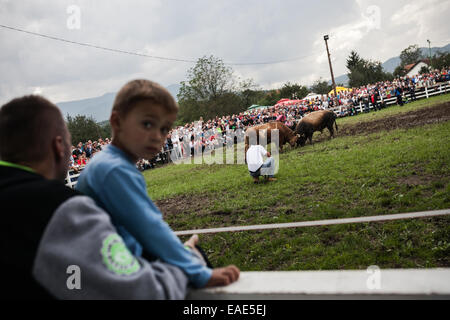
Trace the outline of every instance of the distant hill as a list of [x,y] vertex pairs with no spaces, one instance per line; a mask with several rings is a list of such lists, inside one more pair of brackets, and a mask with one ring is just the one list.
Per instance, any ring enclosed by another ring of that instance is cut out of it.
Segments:
[[[393,73],[398,66],[400,65],[401,61],[399,55],[398,57],[394,57],[389,59],[382,64],[383,69],[387,72]],[[450,44],[440,48],[436,47],[431,48],[431,54],[432,56],[438,52],[438,51],[443,52],[450,52]],[[336,77],[335,80],[336,84],[341,83],[345,85],[348,85],[348,78],[347,74]],[[424,57],[429,57],[430,53],[429,52],[429,48],[420,48],[421,52]],[[331,85],[331,80],[329,82]]]
[[180,84],[173,84],[171,85],[170,85],[166,88],[172,95],[175,99],[176,100],[178,101],[177,96],[179,91],[181,87]]
[[72,116],[81,115],[92,116],[97,122],[103,121],[108,119],[110,114],[114,99],[116,94],[114,93],[107,93],[99,97],[73,101],[57,103],[57,107],[58,106],[62,112],[64,117],[68,115]]
[[[64,117],[68,115],[73,116],[79,115],[92,116],[97,122],[101,122],[107,120],[109,118],[116,93],[107,93],[99,97],[96,97],[87,99],[56,103],[62,112]],[[169,86],[168,85],[167,89],[177,100],[177,95],[180,88],[180,84],[173,84]]]

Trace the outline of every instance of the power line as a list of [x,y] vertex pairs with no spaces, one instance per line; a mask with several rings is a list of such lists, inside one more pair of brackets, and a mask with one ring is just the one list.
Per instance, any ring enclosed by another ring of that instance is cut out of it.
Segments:
[[[190,63],[195,63],[198,61],[191,59],[170,58],[166,57],[156,56],[134,52],[100,46],[87,43],[80,42],[69,40],[62,38],[39,33],[25,30],[13,27],[0,24],[0,27],[11,30],[28,34],[54,40],[82,46],[103,50],[112,52],[137,56],[167,61],[183,62]],[[259,62],[249,62],[223,63],[226,65],[242,66],[255,65],[265,65],[278,64],[287,62],[291,62],[299,60],[316,55],[315,52],[314,54],[293,58],[275,61]]]
[[61,38],[24,30],[4,25],[0,25],[0,27],[8,29],[41,37],[53,40],[74,44],[93,48],[119,53],[132,55],[145,57],[163,60],[194,63],[197,61],[190,60],[171,58],[155,56],[133,52],[116,49],[99,46],[90,44],[73,41]]

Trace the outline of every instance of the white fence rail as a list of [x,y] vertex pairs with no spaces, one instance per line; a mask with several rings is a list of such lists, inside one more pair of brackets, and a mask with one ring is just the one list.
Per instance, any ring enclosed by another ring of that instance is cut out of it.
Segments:
[[175,231],[175,234],[179,236],[199,234],[214,234],[226,232],[254,231],[293,228],[297,228],[334,225],[349,224],[360,223],[383,222],[408,219],[428,218],[447,215],[450,215],[450,209],[443,209],[443,210],[409,213],[404,213],[388,215],[370,216],[357,217],[353,218],[346,218],[326,220],[318,220],[297,222],[277,224],[256,225],[248,226],[238,226],[217,228],[180,231]]
[[71,188],[74,189],[76,185],[81,172],[84,169],[80,168],[78,172],[76,172],[73,170],[69,170],[65,179],[65,185]]
[[450,269],[380,269],[376,266],[372,266],[365,270],[312,271],[274,272],[242,272],[238,281],[228,286],[208,289],[191,290],[187,296],[187,300],[299,300],[322,299],[450,299]]
[[[417,100],[423,99],[427,99],[434,96],[442,94],[450,93],[450,81],[439,83],[432,86],[427,87],[423,87],[417,88],[415,92],[415,96]],[[390,98],[384,99],[385,106],[389,106],[397,104],[397,99],[395,96]],[[339,106],[330,109],[337,114],[339,114],[345,106]],[[364,105],[361,101],[357,107],[356,107],[359,112],[362,113],[364,112]],[[411,95],[412,94],[408,93],[404,95],[411,101]],[[369,106],[369,110],[373,110],[374,106],[370,101]],[[383,102],[381,99],[376,102],[381,103]]]

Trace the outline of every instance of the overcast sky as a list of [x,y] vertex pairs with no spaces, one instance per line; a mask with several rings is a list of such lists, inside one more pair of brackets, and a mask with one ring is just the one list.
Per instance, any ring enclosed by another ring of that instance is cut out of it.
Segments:
[[[213,55],[228,63],[252,63],[297,59],[289,62],[262,65],[232,66],[235,74],[243,79],[251,78],[262,88],[276,88],[288,81],[310,86],[318,78],[330,79],[323,35],[328,34],[335,76],[346,74],[345,61],[352,48],[362,56],[382,62],[398,54],[411,43],[426,47],[428,38],[436,48],[450,43],[450,0],[350,0],[328,1],[276,0],[82,0],[0,0],[0,24],[29,31],[83,43],[155,56],[196,61],[199,57]],[[33,93],[40,93],[56,102],[75,100],[98,96],[108,92],[116,92],[126,82],[135,78],[148,78],[167,86],[185,81],[187,71],[194,63],[168,61],[116,53],[47,39],[0,27],[0,105],[17,96]]]

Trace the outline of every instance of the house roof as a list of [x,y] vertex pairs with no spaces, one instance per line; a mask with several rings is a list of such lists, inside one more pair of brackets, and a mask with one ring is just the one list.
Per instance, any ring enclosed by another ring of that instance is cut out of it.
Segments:
[[405,71],[409,72],[417,63],[413,63],[413,64],[406,65],[404,68]]
[[422,62],[428,65],[430,65],[430,60],[428,59],[424,59],[420,60],[415,63],[406,65],[404,68],[405,71],[408,72],[412,69],[417,65]]

